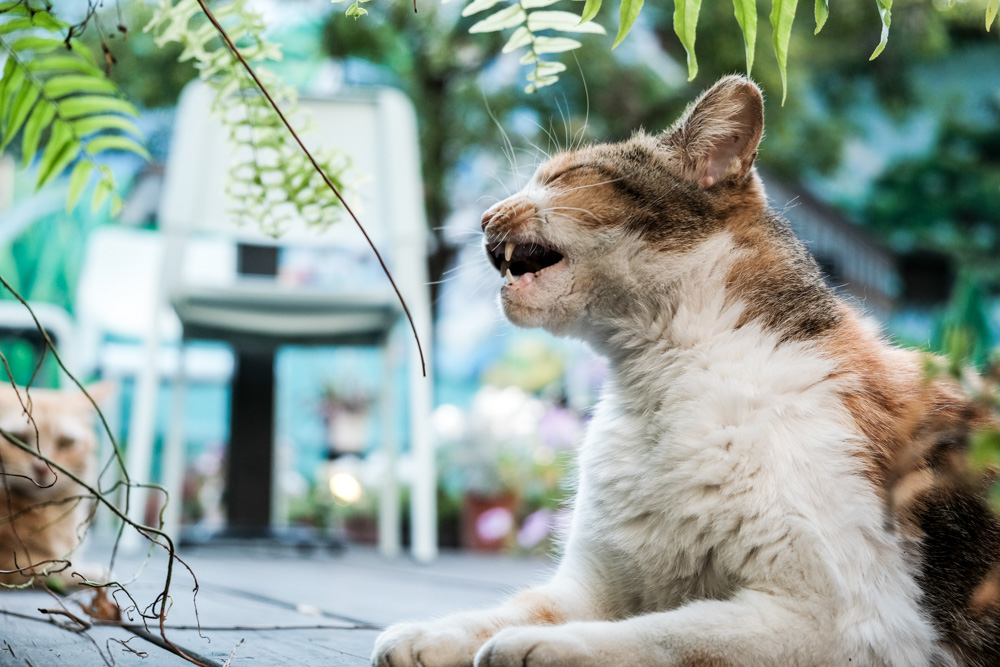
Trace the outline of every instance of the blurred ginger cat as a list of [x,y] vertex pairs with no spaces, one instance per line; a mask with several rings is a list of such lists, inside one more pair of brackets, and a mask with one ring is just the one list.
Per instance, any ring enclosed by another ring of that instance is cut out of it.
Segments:
[[639,132],[624,143],[587,146],[548,159],[523,190],[490,208],[482,218],[487,254],[507,282],[500,290],[501,307],[513,323],[582,339],[609,359],[611,372],[579,453],[579,485],[564,553],[552,580],[493,609],[391,627],[377,640],[371,663],[380,667],[850,666],[1000,665],[1000,524],[983,497],[988,484],[970,474],[965,462],[969,431],[992,420],[949,380],[925,378],[921,355],[889,346],[825,284],[815,262],[768,202],[753,165],[763,132],[763,99],[756,85],[741,77],[726,77],[699,98],[673,127],[655,136]]
[[[74,564],[67,568],[61,561],[70,557],[78,545],[92,506],[92,500],[75,498],[87,493],[84,488],[49,466],[37,456],[23,450],[5,438],[0,439],[0,584],[21,585],[31,582],[38,586],[49,580],[51,584],[78,584],[82,579],[71,576],[75,570],[86,576],[94,575],[95,568],[81,569]],[[34,389],[30,391],[31,421],[20,401],[27,402],[29,394],[19,387],[20,399],[11,385],[0,386],[0,428],[40,452],[85,481],[92,481],[96,460],[95,411],[87,397],[77,390],[54,390]],[[105,400],[114,389],[110,382],[89,386],[88,391],[97,402]]]

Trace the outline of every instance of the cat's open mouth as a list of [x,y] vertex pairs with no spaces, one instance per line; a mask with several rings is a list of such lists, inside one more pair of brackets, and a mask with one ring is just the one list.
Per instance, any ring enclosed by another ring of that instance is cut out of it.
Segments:
[[522,280],[528,284],[543,270],[558,263],[564,259],[563,255],[555,250],[535,241],[520,243],[513,241],[487,243],[487,254],[491,262],[498,270],[502,277],[506,277],[509,285]]

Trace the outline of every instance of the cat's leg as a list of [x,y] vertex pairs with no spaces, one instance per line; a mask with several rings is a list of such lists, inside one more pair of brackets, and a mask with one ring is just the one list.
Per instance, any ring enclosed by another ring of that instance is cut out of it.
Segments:
[[697,601],[671,611],[655,613],[615,622],[580,622],[545,628],[511,628],[500,632],[482,647],[476,656],[475,667],[605,667],[613,664],[634,667],[752,667],[838,665],[865,667],[871,665],[928,665],[932,659],[931,633],[907,632],[898,633],[899,642],[880,634],[893,634],[892,628],[874,628],[873,642],[849,638],[837,630],[835,617],[821,598],[799,599],[746,589],[726,601]]
[[590,620],[596,618],[589,596],[580,585],[567,577],[558,577],[549,584],[522,592],[501,606],[493,609],[456,614],[432,622],[398,624],[390,627],[377,638],[372,658],[373,667],[471,667],[475,654],[488,639],[505,628],[517,626],[557,625],[571,621]]

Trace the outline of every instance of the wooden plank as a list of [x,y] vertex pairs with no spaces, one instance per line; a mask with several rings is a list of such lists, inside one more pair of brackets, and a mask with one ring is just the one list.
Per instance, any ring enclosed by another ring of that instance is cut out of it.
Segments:
[[518,560],[492,556],[446,555],[429,567],[401,559],[384,559],[369,549],[351,549],[343,557],[270,554],[254,558],[232,556],[222,551],[200,549],[184,555],[203,581],[206,590],[213,586],[232,595],[287,605],[310,607],[332,616],[380,625],[406,620],[419,620],[467,609],[494,606],[517,590],[544,580],[552,565],[545,560]]
[[[25,593],[4,593],[0,605],[0,665],[46,667],[54,666],[80,667],[106,665],[105,658],[112,657],[116,666],[147,665],[173,667],[191,664],[181,658],[136,636],[123,628],[93,627],[83,633],[66,630],[46,621],[44,616],[34,611],[34,621],[10,609],[13,605],[5,603],[9,597],[25,597]],[[42,593],[37,606],[51,606],[53,601]],[[137,654],[124,648],[120,642],[126,642]]]
[[333,667],[368,667],[369,659],[378,630],[348,630],[333,628],[313,629],[291,629],[256,631],[237,630],[215,631],[209,632],[211,643],[198,637],[194,631],[183,631],[174,633],[174,641],[220,663],[224,663],[235,647],[233,667],[243,664],[274,665],[311,665]]

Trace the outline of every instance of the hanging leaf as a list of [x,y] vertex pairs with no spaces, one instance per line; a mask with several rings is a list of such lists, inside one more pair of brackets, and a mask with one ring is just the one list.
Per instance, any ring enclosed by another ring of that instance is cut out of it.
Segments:
[[773,45],[779,68],[782,84],[782,107],[786,98],[787,90],[787,52],[797,5],[797,0],[772,0],[772,8],[770,16],[770,21],[773,32]]
[[566,70],[566,66],[564,63],[552,61],[547,61],[543,62],[540,62],[535,69],[534,74],[537,77],[546,77]]
[[[211,109],[219,115],[230,142],[237,148],[233,155],[251,154],[255,158],[246,162],[237,157],[232,160],[226,189],[230,199],[230,209],[237,221],[252,225],[267,235],[277,235],[298,222],[319,226],[331,225],[345,211],[336,194],[325,184],[296,142],[290,140],[288,129],[254,81],[250,80],[214,27],[205,20],[197,0],[160,0],[145,31],[153,33],[155,43],[161,47],[169,43],[178,43],[183,49],[181,58],[193,60],[205,85],[212,91]],[[215,9],[216,17],[224,23],[226,32],[238,44],[242,56],[253,65],[261,84],[289,118],[300,120],[296,132],[309,130],[306,115],[296,110],[297,94],[267,68],[266,60],[281,60],[281,50],[264,36],[265,23],[261,15],[248,7],[250,0],[230,0]],[[322,150],[312,154],[334,186],[342,192],[355,184],[348,180],[352,163],[343,151]],[[466,15],[489,11],[501,3],[472,0],[476,5],[464,8]],[[111,196],[111,211],[121,204]],[[352,4],[359,9],[366,0],[358,0]]]
[[133,140],[123,135],[102,135],[88,142],[86,146],[87,151],[92,154],[96,154],[108,150],[115,150],[131,152],[140,155],[147,159],[151,159],[145,148]]
[[733,0],[735,16],[744,36],[747,73],[748,77],[751,73],[754,59],[757,22],[757,18],[756,0]]
[[559,1],[560,0],[520,0],[520,6],[526,10],[539,8],[549,6]]
[[502,53],[508,53],[531,43],[533,36],[527,27],[521,26],[515,31],[502,49]]
[[688,81],[693,80],[699,71],[695,51],[695,44],[697,23],[701,0],[675,0],[673,20],[674,30],[685,49],[687,56],[688,74]]
[[621,0],[619,24],[619,28],[614,42],[612,46],[613,49],[617,47],[629,33],[643,6],[643,0]]
[[887,42],[891,21],[891,12],[892,0],[876,0],[882,24],[880,41],[876,48],[870,57],[870,60],[874,60],[884,49]]
[[81,160],[77,163],[72,172],[70,178],[68,191],[66,208],[67,212],[71,211],[76,206],[89,179],[92,170],[94,166],[93,162]]
[[116,89],[115,84],[106,78],[77,74],[55,76],[44,83],[44,92],[47,97],[61,97],[75,93],[92,92],[114,93]]
[[[138,115],[136,109],[117,95],[117,88],[97,66],[90,51],[73,38],[68,41],[57,33],[69,27],[43,10],[28,11],[24,3],[11,7],[0,22],[0,48],[6,55],[0,91],[0,150],[6,148],[20,132],[23,166],[27,167],[37,160],[35,187],[40,188],[52,182],[75,163],[66,204],[71,208],[77,204],[88,175],[98,166],[94,160],[94,153],[113,148],[123,149],[148,159],[147,150],[139,144],[140,131],[128,117]],[[100,179],[110,194],[115,188],[113,174],[108,169]],[[47,31],[52,37],[41,36],[40,31]],[[34,31],[25,37],[21,31]]]
[[989,0],[986,11],[986,30],[989,31],[1000,9],[1000,0]]
[[536,54],[555,53],[560,53],[576,49],[582,46],[581,42],[570,38],[539,36],[535,40],[533,49]]
[[815,14],[816,28],[813,34],[819,34],[828,19],[829,13],[829,9],[828,0],[815,0]]
[[113,182],[110,178],[110,173],[108,170],[104,175],[97,183],[93,197],[91,201],[91,211],[95,213],[101,208],[113,191]]
[[118,129],[138,136],[142,135],[134,123],[125,116],[113,114],[102,114],[100,115],[91,115],[71,120],[71,124],[78,136],[84,137],[95,132],[103,131],[111,129]]
[[593,22],[580,23],[580,17],[574,13],[563,11],[547,11],[534,11],[528,16],[527,23],[528,29],[533,33],[548,29],[552,29],[564,32],[606,34],[605,29],[600,25]]
[[480,12],[492,8],[503,0],[475,0],[464,8],[461,14],[464,18]]
[[61,164],[64,169],[79,151],[79,144],[74,141],[75,137],[69,124],[63,120],[57,118],[53,123],[50,137],[44,151],[38,168],[36,188],[41,188],[59,174],[62,169],[57,169]]
[[23,167],[27,167],[37,150],[42,132],[53,120],[56,110],[55,105],[43,99],[38,102],[25,124],[24,131],[22,135],[22,147]]
[[469,29],[469,33],[474,33],[493,32],[520,25],[525,22],[526,15],[523,9],[518,5],[513,5],[497,12],[489,17],[478,22]]
[[35,85],[23,85],[14,96],[11,104],[10,115],[6,125],[3,129],[3,139],[0,143],[0,152],[11,142],[30,112],[32,107],[41,93]]
[[93,114],[105,114],[115,112],[138,117],[138,112],[133,105],[122,99],[108,96],[86,95],[77,95],[65,99],[60,105],[61,113],[70,118],[76,118]]
[[602,0],[586,0],[586,2],[580,18],[580,23],[584,23],[590,21],[595,18],[600,9],[602,4]]

